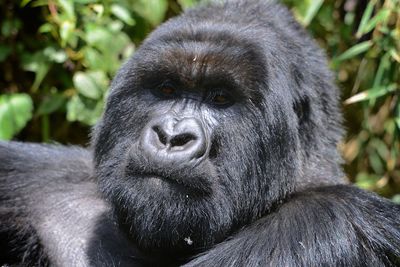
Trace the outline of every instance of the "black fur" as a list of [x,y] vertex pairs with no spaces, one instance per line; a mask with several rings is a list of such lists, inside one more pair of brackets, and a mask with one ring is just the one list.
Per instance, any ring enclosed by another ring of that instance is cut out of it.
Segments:
[[[336,147],[342,135],[341,116],[338,107],[338,93],[321,51],[292,18],[288,10],[272,1],[250,1],[229,1],[225,4],[212,4],[191,10],[163,24],[149,36],[132,58],[121,69],[113,81],[105,112],[93,133],[92,149],[16,143],[0,143],[0,263],[23,265],[92,266],[274,266],[400,266],[400,207],[375,195],[345,184]],[[162,143],[166,142],[170,124],[183,120],[199,129],[187,141],[178,140],[184,152],[162,154],[148,152],[150,139],[146,134],[155,122],[162,122],[166,130],[154,130]],[[186,152],[189,141],[202,141],[202,149],[190,156]],[[229,98],[228,104],[213,103],[213,97],[221,92]],[[177,93],[165,95],[161,89],[166,86],[174,89]]]

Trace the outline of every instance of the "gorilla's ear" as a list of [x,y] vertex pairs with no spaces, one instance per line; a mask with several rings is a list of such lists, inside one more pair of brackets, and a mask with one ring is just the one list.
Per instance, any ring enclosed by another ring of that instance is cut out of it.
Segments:
[[299,125],[301,125],[308,121],[309,120],[310,112],[310,107],[309,98],[306,96],[301,96],[296,99],[293,104],[293,108],[297,116],[299,121]]
[[293,108],[295,112],[297,115],[299,121],[299,125],[301,125],[308,121],[310,118],[310,102],[306,92],[307,88],[304,87],[304,77],[299,67],[293,64],[290,68],[291,70],[291,74],[293,78],[294,82],[294,95]]

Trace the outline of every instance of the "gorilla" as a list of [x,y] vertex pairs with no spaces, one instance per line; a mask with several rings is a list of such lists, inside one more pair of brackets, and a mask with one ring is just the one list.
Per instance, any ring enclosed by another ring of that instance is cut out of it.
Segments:
[[400,266],[400,206],[346,183],[337,146],[343,132],[338,93],[324,55],[315,43],[292,17],[287,9],[274,1],[256,0],[233,0],[204,4],[168,21],[151,33],[131,59],[124,64],[112,82],[104,114],[94,129],[90,148],[11,142],[0,142],[0,263],[4,266],[346,266]]

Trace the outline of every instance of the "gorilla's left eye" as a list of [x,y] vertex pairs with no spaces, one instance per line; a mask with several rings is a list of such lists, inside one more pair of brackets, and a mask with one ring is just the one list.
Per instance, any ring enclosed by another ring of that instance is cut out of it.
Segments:
[[161,98],[166,99],[173,98],[179,95],[179,93],[175,86],[168,82],[166,82],[152,90],[153,94]]
[[162,86],[160,89],[160,91],[163,95],[168,96],[172,96],[175,92],[175,88],[174,88],[170,86]]
[[209,103],[210,102],[213,105],[221,107],[224,107],[232,105],[234,101],[233,100],[232,96],[227,91],[223,90],[217,90],[219,91],[210,92],[207,98]]

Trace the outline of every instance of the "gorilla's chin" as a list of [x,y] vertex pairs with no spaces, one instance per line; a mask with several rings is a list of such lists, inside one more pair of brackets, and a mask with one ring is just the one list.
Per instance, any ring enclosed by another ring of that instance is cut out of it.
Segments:
[[205,195],[200,191],[178,183],[173,179],[157,175],[132,174],[125,177],[121,177],[118,188],[101,188],[112,202],[114,216],[120,227],[137,246],[146,251],[167,251],[183,253],[206,248],[225,238],[232,229],[233,208],[229,204],[229,195],[216,191],[211,194]]
[[[136,175],[132,175],[127,179],[134,179],[138,183],[141,188],[137,190],[142,190],[150,191],[154,194],[163,195],[163,198],[168,198],[174,201],[186,201],[187,198],[192,197],[199,197],[203,196],[206,197],[204,190],[199,190],[188,185],[182,182],[182,178],[168,177],[163,176],[155,174],[140,174]],[[183,179],[191,179],[191,177],[186,177]]]

